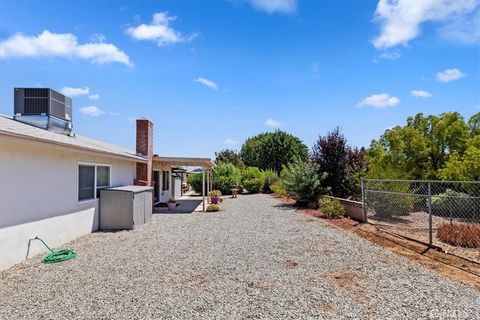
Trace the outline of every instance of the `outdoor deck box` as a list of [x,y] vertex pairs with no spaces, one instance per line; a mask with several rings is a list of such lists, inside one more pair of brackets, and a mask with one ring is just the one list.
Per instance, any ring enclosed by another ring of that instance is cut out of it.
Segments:
[[121,186],[123,187],[110,188],[104,189],[100,191],[100,229],[108,230],[134,229],[152,220],[153,202],[153,188],[141,186]]

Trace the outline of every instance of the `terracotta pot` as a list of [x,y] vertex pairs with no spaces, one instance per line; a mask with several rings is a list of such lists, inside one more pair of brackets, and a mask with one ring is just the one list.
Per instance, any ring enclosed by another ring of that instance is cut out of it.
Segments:
[[171,202],[167,203],[168,208],[169,210],[173,210],[175,209],[177,204],[176,205],[176,201],[175,203],[169,203]]

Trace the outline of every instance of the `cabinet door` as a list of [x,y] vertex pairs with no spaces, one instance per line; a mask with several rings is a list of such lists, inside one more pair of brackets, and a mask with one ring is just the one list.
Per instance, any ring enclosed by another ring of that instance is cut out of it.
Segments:
[[152,192],[148,191],[147,191],[145,192],[144,193],[145,204],[144,207],[144,212],[145,222],[147,222],[151,221],[152,217],[153,205],[153,199]]
[[145,203],[144,194],[143,192],[141,193],[137,193],[134,195],[133,218],[134,227],[137,226],[141,225],[145,223],[145,218],[144,211]]

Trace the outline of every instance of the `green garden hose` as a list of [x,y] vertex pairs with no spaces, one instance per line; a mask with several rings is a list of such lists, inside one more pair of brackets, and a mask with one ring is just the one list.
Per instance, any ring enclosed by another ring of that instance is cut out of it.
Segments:
[[41,239],[37,236],[32,240],[37,240],[41,241],[50,252],[45,256],[43,258],[43,262],[46,263],[54,263],[61,262],[72,259],[76,257],[76,252],[70,249],[63,249],[54,251]]

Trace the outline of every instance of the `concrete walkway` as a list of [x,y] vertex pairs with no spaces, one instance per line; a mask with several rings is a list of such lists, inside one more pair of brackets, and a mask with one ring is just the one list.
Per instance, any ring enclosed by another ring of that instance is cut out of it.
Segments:
[[326,225],[320,220],[305,215],[266,195],[251,195],[225,200],[222,204],[224,211],[219,213],[155,214],[151,223],[137,230],[112,233],[96,233],[81,238],[67,245],[78,252],[77,259],[54,265],[41,264],[39,256],[0,273],[0,319],[265,319],[385,319],[444,318],[467,319],[479,318],[480,293],[469,287],[441,276],[435,272],[355,236]]

